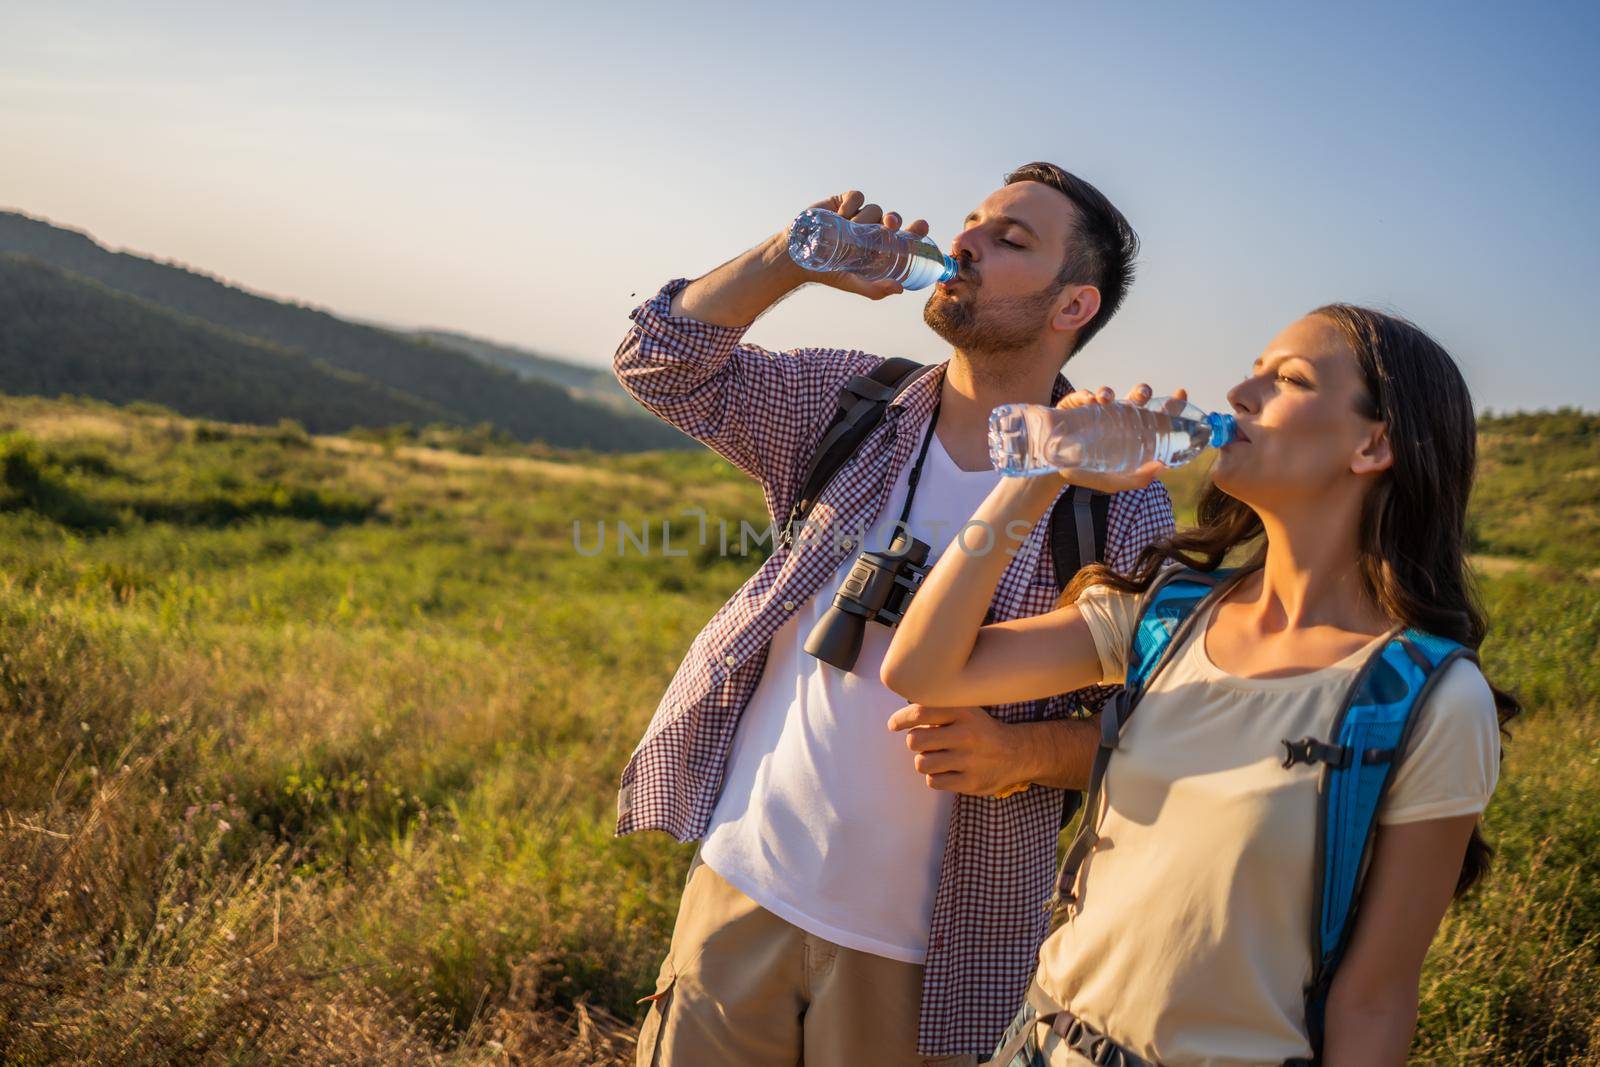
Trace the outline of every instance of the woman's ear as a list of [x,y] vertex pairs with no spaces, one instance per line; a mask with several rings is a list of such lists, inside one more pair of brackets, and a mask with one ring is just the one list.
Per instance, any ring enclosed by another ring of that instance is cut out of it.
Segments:
[[1387,432],[1387,425],[1379,422],[1352,459],[1351,470],[1357,474],[1374,474],[1389,469],[1393,463],[1393,456]]

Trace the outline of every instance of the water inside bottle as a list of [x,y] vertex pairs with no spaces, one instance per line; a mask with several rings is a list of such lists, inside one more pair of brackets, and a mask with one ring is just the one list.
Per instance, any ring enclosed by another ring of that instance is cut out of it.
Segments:
[[930,239],[917,237],[904,231],[868,230],[871,243],[864,245],[842,238],[839,226],[855,226],[833,214],[811,209],[800,215],[792,226],[788,246],[791,257],[802,266],[819,271],[847,271],[869,279],[896,279],[907,290],[920,289],[954,274],[953,264]]
[[830,260],[838,253],[837,243],[831,239],[830,231],[816,210],[808,210],[797,217],[791,228],[788,245],[789,255],[798,263],[816,270],[826,270],[832,267]]
[[1208,424],[1182,416],[1171,416],[1170,421],[1172,429],[1158,434],[1153,457],[1169,467],[1179,466],[1191,460],[1207,447],[1206,443],[1213,432]]
[[1042,449],[1029,447],[1041,443],[1042,435],[1036,432],[1030,434],[1027,413],[1028,404],[1007,404],[995,408],[990,417],[988,439],[991,463],[1002,475],[1017,477],[1041,475],[1057,468],[1044,461]]
[[1096,472],[1131,471],[1154,459],[1172,468],[1188,462],[1206,448],[1214,435],[1210,422],[1129,405],[1077,409],[1081,422],[1068,434],[1051,420],[1061,417],[1050,405],[1012,404],[998,407],[992,412],[989,427],[990,458],[995,468],[1006,476],[1034,476],[1065,468]]
[[937,282],[954,276],[943,253],[926,242],[919,242],[913,249],[913,256],[902,285],[906,289],[920,289]]

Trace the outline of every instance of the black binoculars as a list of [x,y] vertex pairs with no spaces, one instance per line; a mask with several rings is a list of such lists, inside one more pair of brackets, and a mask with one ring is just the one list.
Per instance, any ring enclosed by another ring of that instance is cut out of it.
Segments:
[[891,627],[900,621],[917,587],[931,568],[925,563],[931,546],[901,530],[885,551],[860,552],[829,608],[810,633],[804,647],[806,652],[845,671],[852,669],[860,651],[866,621],[876,621]]

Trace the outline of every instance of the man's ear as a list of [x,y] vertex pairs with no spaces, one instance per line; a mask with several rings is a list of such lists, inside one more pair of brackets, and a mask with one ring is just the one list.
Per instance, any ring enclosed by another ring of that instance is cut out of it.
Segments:
[[1374,474],[1389,469],[1393,463],[1393,456],[1387,432],[1387,425],[1379,422],[1352,459],[1351,471],[1358,474]]
[[1058,310],[1051,324],[1058,330],[1079,330],[1093,319],[1100,307],[1101,297],[1099,290],[1094,285],[1069,285],[1061,294],[1068,302],[1058,305]]

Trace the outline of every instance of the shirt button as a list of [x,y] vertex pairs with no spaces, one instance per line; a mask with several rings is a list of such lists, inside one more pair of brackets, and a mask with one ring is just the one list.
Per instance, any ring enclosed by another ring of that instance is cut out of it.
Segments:
[[729,666],[734,666],[737,661],[736,656],[732,654],[725,655],[724,662]]
[[794,610],[796,606],[796,602],[792,600],[785,600],[782,606],[785,611],[790,611]]

